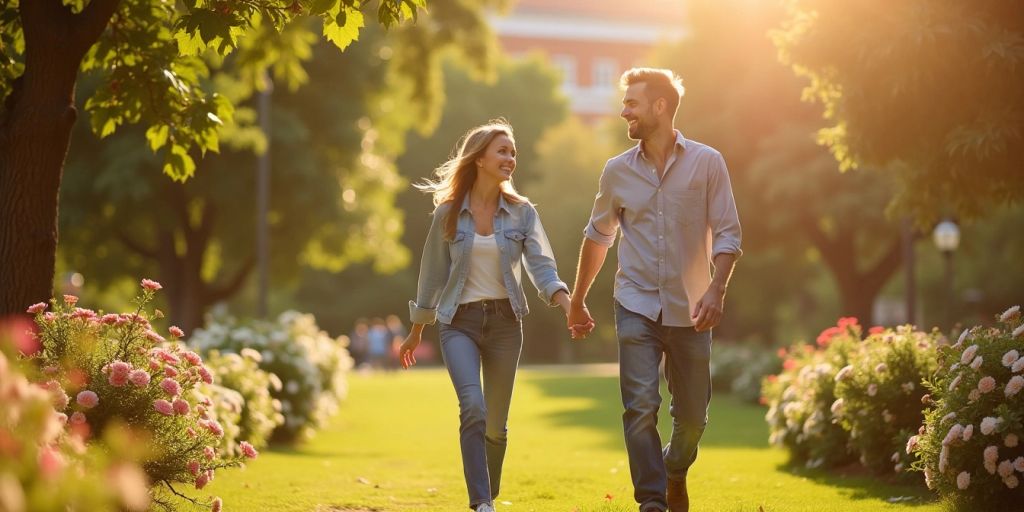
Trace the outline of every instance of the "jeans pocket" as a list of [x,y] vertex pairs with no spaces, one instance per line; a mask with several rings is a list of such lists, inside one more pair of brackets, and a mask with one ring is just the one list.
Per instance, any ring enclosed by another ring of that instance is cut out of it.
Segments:
[[510,301],[500,301],[496,303],[496,310],[501,317],[507,320],[517,322],[520,320],[516,315],[512,305]]

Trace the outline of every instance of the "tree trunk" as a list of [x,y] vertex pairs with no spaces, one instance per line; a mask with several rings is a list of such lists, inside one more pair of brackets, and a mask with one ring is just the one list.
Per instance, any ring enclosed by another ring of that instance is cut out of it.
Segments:
[[51,298],[57,243],[57,203],[62,172],[77,114],[74,105],[74,92],[78,69],[85,52],[99,37],[117,5],[119,0],[95,0],[79,14],[74,14],[59,0],[22,1],[19,7],[25,39],[25,72],[16,81],[0,112],[0,316],[23,313],[28,306]]

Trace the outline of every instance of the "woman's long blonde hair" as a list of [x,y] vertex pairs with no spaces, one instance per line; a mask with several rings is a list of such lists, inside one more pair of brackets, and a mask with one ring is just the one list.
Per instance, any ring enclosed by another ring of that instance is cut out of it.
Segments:
[[[459,139],[455,155],[434,170],[436,180],[427,179],[414,185],[419,190],[432,194],[435,207],[445,203],[450,203],[444,226],[445,239],[452,240],[456,235],[458,217],[465,197],[472,188],[477,176],[476,160],[482,156],[491,142],[499,135],[505,135],[514,142],[513,130],[505,119],[499,118],[471,129]],[[517,192],[510,180],[500,184],[500,192],[506,200],[515,203],[529,202],[527,198]]]

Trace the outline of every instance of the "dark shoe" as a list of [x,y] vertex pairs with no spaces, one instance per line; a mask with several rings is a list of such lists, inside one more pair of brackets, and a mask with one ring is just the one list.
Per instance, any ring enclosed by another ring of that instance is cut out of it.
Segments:
[[666,512],[661,506],[654,503],[648,503],[648,504],[641,506],[640,512]]
[[667,501],[670,512],[688,512],[689,506],[688,494],[685,479],[681,480],[675,480],[669,479],[667,487]]

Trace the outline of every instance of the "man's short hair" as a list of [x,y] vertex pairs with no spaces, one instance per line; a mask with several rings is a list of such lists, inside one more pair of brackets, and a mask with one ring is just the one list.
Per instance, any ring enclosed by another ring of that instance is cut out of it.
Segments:
[[620,85],[623,89],[638,83],[646,83],[645,93],[652,102],[659,98],[665,98],[669,111],[674,115],[685,91],[681,78],[675,75],[671,70],[656,68],[631,68],[623,73],[620,79]]

